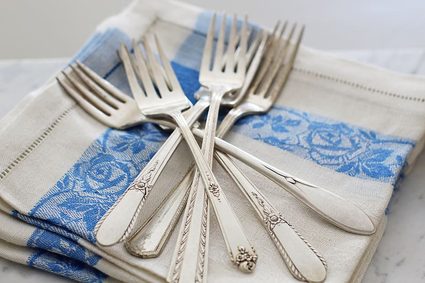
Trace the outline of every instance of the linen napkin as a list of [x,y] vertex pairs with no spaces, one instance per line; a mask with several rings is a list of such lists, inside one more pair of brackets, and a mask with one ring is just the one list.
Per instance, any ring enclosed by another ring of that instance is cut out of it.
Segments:
[[120,282],[110,278],[109,278],[104,274],[93,268],[86,266],[80,262],[71,260],[65,257],[61,257],[51,253],[42,250],[19,246],[0,240],[0,255],[1,257],[16,263],[30,266],[34,268],[50,272],[60,276],[65,277],[80,282]]
[[121,282],[139,282],[141,279],[113,264],[94,253],[86,249],[71,239],[49,231],[32,226],[0,211],[0,226],[8,229],[0,229],[0,242],[2,257],[23,264],[40,269],[50,271],[62,276],[81,282],[115,282],[118,280]]
[[[384,211],[402,169],[411,165],[423,145],[424,94],[424,78],[402,75],[347,61],[313,50],[301,48],[291,77],[275,107],[266,115],[249,117],[241,120],[227,139],[231,142],[286,171],[330,190],[354,202],[366,211],[379,228],[377,233],[371,237],[349,234],[329,225],[272,183],[249,168],[243,167],[248,175],[274,203],[283,214],[327,259],[329,266],[327,282],[347,282],[360,280],[382,233],[385,222]],[[106,128],[81,110],[55,83],[51,82],[34,93],[5,118],[1,120],[0,140],[4,147],[0,161],[0,196],[13,210],[13,215],[27,222],[73,240],[89,250],[134,275],[149,281],[161,281],[166,276],[176,236],[175,233],[160,258],[146,260],[138,259],[127,254],[122,246],[104,248],[95,246],[94,228],[96,224],[158,148],[167,135],[152,125],[144,125],[124,132]],[[146,1],[136,1],[121,14],[104,22],[77,57],[122,90],[129,93],[123,71],[115,52],[121,42],[127,43],[149,31],[157,31],[185,91],[191,97],[198,86],[198,70],[206,31],[211,13],[181,3],[160,1],[153,3]],[[217,167],[217,176],[228,192],[228,196],[259,255],[258,267],[254,274],[241,275],[228,261],[225,247],[216,223],[212,220],[209,268],[209,280],[213,282],[226,280],[245,281],[290,282],[294,280],[285,267],[279,255],[252,210],[226,174]],[[167,174],[154,189],[164,195],[182,175],[182,163],[189,163],[188,158],[174,158],[166,169]],[[178,156],[190,156],[183,145]],[[141,216],[148,216],[149,205]],[[151,208],[158,202],[150,201]]]

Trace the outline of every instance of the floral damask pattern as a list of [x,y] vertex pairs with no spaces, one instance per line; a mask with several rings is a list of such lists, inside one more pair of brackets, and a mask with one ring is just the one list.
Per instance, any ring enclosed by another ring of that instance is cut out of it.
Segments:
[[[91,242],[95,242],[94,228],[97,223],[106,212],[115,202],[155,153],[165,139],[167,135],[152,124],[146,124],[135,128],[124,131],[109,129],[88,148],[77,162],[35,206],[29,213],[29,217],[16,213],[16,216],[27,222],[50,231],[57,232],[66,237],[76,240],[81,237]],[[184,91],[193,102],[193,95],[199,87],[198,72],[172,62],[173,67]],[[125,92],[126,86],[126,80],[124,70],[117,65],[111,71],[107,72],[107,79]],[[84,61],[97,72],[96,64]],[[115,29],[112,34],[118,33]],[[111,53],[115,54],[115,50]]]
[[78,282],[97,283],[103,282],[107,277],[105,274],[79,261],[68,258],[39,249],[38,251],[30,256],[27,261],[28,266],[34,267],[38,269],[44,270],[58,275],[72,279]]
[[30,216],[45,220],[52,224],[65,227],[72,232],[94,242],[95,238],[93,232],[95,225],[127,187],[158,149],[167,136],[153,124],[145,124],[127,131],[120,131],[110,129],[91,145],[79,160],[38,203],[30,212]]
[[80,237],[77,235],[68,231],[66,227],[51,225],[48,222],[41,219],[36,218],[27,216],[20,213],[16,211],[13,211],[12,214],[15,217],[25,222],[43,230],[45,230],[53,233],[67,238],[74,241],[78,241]]
[[55,233],[50,232],[42,229],[36,229],[28,240],[26,245],[29,247],[42,249],[51,252],[55,254],[61,255],[77,260],[91,266],[95,266],[101,257],[86,249],[80,245],[76,242],[66,237],[61,236]]
[[236,131],[254,139],[290,152],[321,165],[351,176],[369,179],[374,179],[384,182],[395,182],[409,152],[414,147],[414,142],[400,138],[381,135],[373,131],[363,129],[349,125],[345,123],[337,122],[285,107],[274,107],[270,112],[264,115],[256,115],[243,118],[236,124]]

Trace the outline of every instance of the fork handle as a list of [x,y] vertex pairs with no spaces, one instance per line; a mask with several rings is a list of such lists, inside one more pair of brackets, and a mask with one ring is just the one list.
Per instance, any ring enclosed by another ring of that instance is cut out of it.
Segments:
[[[157,152],[139,174],[133,181],[126,191],[107,212],[98,223],[95,229],[97,243],[103,246],[110,246],[126,239],[130,234],[143,205],[151,190],[164,168],[182,140],[182,136],[179,129],[175,129]],[[191,125],[195,123],[199,117],[209,105],[209,102],[205,100],[199,100],[192,108],[187,118],[187,123]]]
[[236,215],[231,207],[227,198],[214,175],[203,154],[185,119],[183,117],[180,112],[173,112],[169,114],[175,121],[179,127],[187,143],[193,154],[200,175],[204,183],[204,187],[215,213],[232,261],[238,266],[241,271],[247,272],[251,272],[255,269],[257,258],[256,252],[248,240]]
[[[283,171],[271,165],[227,142],[219,138],[215,138],[215,142],[216,146],[219,150],[232,156],[248,165],[273,181],[281,187],[290,193],[299,200],[308,206],[330,223],[348,232],[363,235],[372,235],[375,231],[375,226],[367,214],[361,209],[350,201],[343,198],[338,195],[323,188],[310,184]],[[203,131],[194,128],[193,133],[198,137],[202,137]]]
[[327,265],[323,257],[319,255],[317,251],[292,227],[257,188],[239,169],[227,155],[220,152],[215,152],[215,157],[231,176],[239,188],[254,208],[262,223],[268,233],[276,246],[289,270],[294,277],[300,281],[315,282],[322,282],[326,279]]
[[125,242],[126,249],[133,255],[143,258],[153,258],[158,256],[162,251],[173,229],[177,223],[185,207],[189,192],[188,188],[190,188],[192,181],[195,167],[193,167],[180,183],[167,197],[155,211],[147,222],[134,233],[129,240]]
[[[173,230],[186,203],[188,195],[187,193],[191,187],[191,182],[187,182],[188,178],[194,174],[194,163],[192,169],[185,177],[183,181],[179,185],[175,187],[167,198],[153,214],[151,218],[131,237],[126,244],[126,247],[132,254],[142,258],[150,258],[159,256],[166,242]],[[215,135],[221,137],[225,135],[239,118],[246,112],[237,107],[230,110],[220,124]],[[201,214],[207,213],[204,209]],[[192,212],[191,217],[193,218],[194,213]],[[205,137],[204,136],[203,142],[204,144]],[[211,108],[209,113],[212,113]]]

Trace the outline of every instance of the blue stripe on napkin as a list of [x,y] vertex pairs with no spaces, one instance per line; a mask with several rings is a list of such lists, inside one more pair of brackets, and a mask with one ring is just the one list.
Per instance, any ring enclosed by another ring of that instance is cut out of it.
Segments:
[[382,182],[395,183],[409,153],[415,145],[413,141],[396,137],[382,135],[374,131],[364,129],[340,122],[335,121],[286,107],[276,106],[266,114],[249,116],[242,119],[236,124],[236,131],[253,139],[260,141],[314,162],[317,164],[354,177],[377,180]]
[[103,282],[108,276],[92,267],[86,265],[82,262],[58,255],[39,249],[38,251],[30,256],[27,261],[28,266],[32,267],[52,273],[74,280],[78,282],[97,283]]
[[36,229],[28,240],[27,242],[27,246],[33,248],[39,248],[56,254],[65,256],[81,262],[86,264],[90,266],[94,266],[100,261],[101,257],[86,249],[80,245],[76,242],[66,237],[61,236],[58,234],[54,233],[41,229]]
[[58,182],[37,204],[30,212],[30,216],[46,220],[52,224],[66,228],[90,241],[95,242],[93,231],[96,224],[99,220],[123,192],[155,153],[167,136],[152,124],[145,124],[127,131],[121,131],[109,129],[86,150],[83,155],[73,166]]

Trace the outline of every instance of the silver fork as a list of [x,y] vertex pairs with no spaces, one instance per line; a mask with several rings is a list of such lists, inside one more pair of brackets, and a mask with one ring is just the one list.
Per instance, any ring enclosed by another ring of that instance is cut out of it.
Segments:
[[[282,216],[256,187],[238,168],[227,155],[215,151],[215,157],[230,174],[238,186],[254,208],[285,262],[293,276],[299,280],[311,282],[322,282],[326,277],[326,262],[318,253]],[[238,106],[230,110],[221,124],[216,135],[222,138],[239,117],[250,114],[267,112],[276,100],[289,76],[303,33],[303,27],[299,32],[296,40],[295,47],[289,52],[289,43],[293,36],[296,25],[292,28],[286,41],[281,40],[287,24],[277,25],[271,37],[263,59],[257,74],[252,82],[246,82],[243,87],[247,92],[242,101]],[[177,188],[154,217],[143,226],[126,244],[128,250],[137,255],[150,257],[158,254],[170,232],[180,213],[181,208],[186,199],[187,192],[185,186],[189,179],[185,178],[181,185]],[[268,70],[266,79],[264,70]]]
[[[202,147],[203,155],[211,167],[213,162],[214,143],[213,139],[215,136],[219,110],[223,96],[230,92],[241,88],[245,78],[246,63],[245,56],[247,48],[247,21],[246,17],[241,29],[240,36],[239,57],[233,56],[236,47],[237,19],[235,14],[230,29],[230,34],[226,50],[224,46],[225,40],[227,18],[226,14],[222,15],[221,23],[216,46],[214,54],[213,50],[214,36],[216,25],[216,13],[211,20],[206,40],[201,63],[199,79],[201,85],[210,90],[210,105],[206,122]],[[180,282],[202,281],[206,280],[206,272],[208,264],[209,228],[209,204],[215,205],[211,197],[206,197],[205,185],[200,180],[201,172],[196,169],[189,193],[188,199],[183,216],[183,220],[179,230],[177,244],[174,250],[167,281]],[[247,240],[243,243],[234,242],[235,238],[225,240],[231,260],[244,272],[252,272],[256,266],[257,256],[254,249]]]
[[[315,282],[324,282],[327,272],[327,264],[323,257],[304,239],[261,192],[254,184],[233,162],[227,155],[220,152],[215,152],[215,157],[231,176],[234,181],[253,207],[265,228],[281,255],[291,274],[300,281]],[[278,46],[266,54],[265,63],[261,65],[256,77],[248,89],[247,94],[241,104],[231,110],[222,122],[218,131],[218,136],[223,137],[240,117],[248,115],[265,113],[272,107],[288,78],[292,68],[304,31],[304,26],[299,32],[293,49],[289,52],[289,45],[297,25],[294,24],[286,41],[282,42],[279,37],[270,44]]]
[[[143,44],[147,59],[147,63],[139,47],[135,49],[135,54],[134,67],[139,73],[143,89],[138,84],[137,80],[129,80],[134,95],[140,109],[144,115],[155,117],[165,117],[170,118],[176,122],[192,152],[200,174],[205,186],[205,190],[212,204],[225,240],[232,257],[230,258],[242,270],[250,271],[255,265],[256,258],[254,255],[244,261],[237,261],[238,252],[244,247],[251,247],[249,242],[243,231],[241,226],[228,201],[217,181],[210,167],[205,160],[199,147],[188,125],[181,112],[191,106],[190,102],[184,94],[168,60],[163,51],[157,38],[155,36],[155,41],[162,65],[158,61],[155,57],[151,48],[149,41],[145,40]],[[130,72],[126,74],[136,78],[134,73]]]

